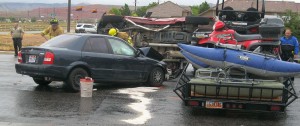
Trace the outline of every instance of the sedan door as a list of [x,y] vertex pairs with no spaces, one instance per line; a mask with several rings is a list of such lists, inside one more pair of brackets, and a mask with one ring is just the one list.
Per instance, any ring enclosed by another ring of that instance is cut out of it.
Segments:
[[112,64],[114,61],[113,57],[111,53],[110,48],[108,48],[108,44],[105,38],[101,37],[91,37],[89,38],[88,38],[83,49],[82,54],[82,60],[87,63],[91,70],[92,76],[95,80],[114,80],[114,72],[112,68]]
[[91,25],[84,25],[84,27],[85,31],[91,33],[95,33],[96,29],[95,26]]
[[134,48],[133,48],[124,41],[120,39],[114,38],[108,38],[108,40],[111,46],[114,56],[115,61],[112,67],[116,71],[115,76],[118,80],[122,81],[137,82],[141,81],[146,76],[145,69],[145,60],[141,57],[137,57],[135,53],[136,52]]

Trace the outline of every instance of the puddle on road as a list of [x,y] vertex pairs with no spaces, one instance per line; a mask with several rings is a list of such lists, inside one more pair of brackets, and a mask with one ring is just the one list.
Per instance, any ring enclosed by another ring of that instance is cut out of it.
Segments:
[[137,87],[139,88],[134,88],[120,89],[118,93],[127,94],[129,94],[130,98],[137,100],[139,102],[133,103],[132,103],[129,105],[128,106],[134,110],[141,113],[142,114],[138,117],[133,119],[121,120],[123,121],[132,124],[145,124],[146,121],[152,118],[150,112],[147,108],[147,105],[151,103],[151,99],[144,97],[145,95],[145,93],[154,92],[155,92],[160,89],[156,87]]

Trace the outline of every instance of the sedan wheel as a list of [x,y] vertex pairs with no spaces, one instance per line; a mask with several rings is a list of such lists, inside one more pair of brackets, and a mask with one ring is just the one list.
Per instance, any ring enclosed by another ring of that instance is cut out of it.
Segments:
[[153,69],[151,73],[150,74],[149,78],[148,83],[150,86],[157,87],[161,86],[164,80],[165,75],[164,74],[163,70],[161,68],[157,67],[158,68]]
[[46,80],[42,77],[36,78],[37,77],[33,77],[34,82],[39,85],[47,85],[51,83],[53,81]]
[[74,92],[78,92],[80,89],[80,79],[84,78],[88,76],[89,76],[87,71],[81,68],[74,68],[76,69],[72,70],[68,77],[67,81],[65,81],[66,84],[69,89],[70,90]]

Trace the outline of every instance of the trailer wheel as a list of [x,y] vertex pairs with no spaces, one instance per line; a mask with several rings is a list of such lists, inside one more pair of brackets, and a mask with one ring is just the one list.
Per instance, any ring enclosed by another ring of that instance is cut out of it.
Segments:
[[185,22],[188,24],[203,25],[208,25],[211,20],[212,19],[210,19],[207,17],[193,16],[188,16],[185,18]]

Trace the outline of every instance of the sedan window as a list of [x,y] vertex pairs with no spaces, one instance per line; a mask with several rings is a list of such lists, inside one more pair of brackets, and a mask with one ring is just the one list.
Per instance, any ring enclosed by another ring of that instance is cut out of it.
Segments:
[[110,43],[114,54],[121,55],[133,56],[135,55],[134,51],[135,53],[134,49],[133,49],[128,45],[126,44],[122,41],[115,39],[113,39],[109,38],[108,41],[109,39],[109,43]]
[[83,51],[88,52],[104,53],[108,53],[108,47],[104,38],[96,37],[92,37],[88,39],[84,47]]
[[65,34],[66,35],[61,35],[53,38],[49,40],[45,43],[44,43],[41,45],[39,46],[44,47],[50,47],[65,48],[70,48],[74,46],[74,44],[76,44],[80,37],[80,36],[73,35],[69,35]]
[[87,28],[94,28],[94,26],[90,25],[85,25],[82,27]]

